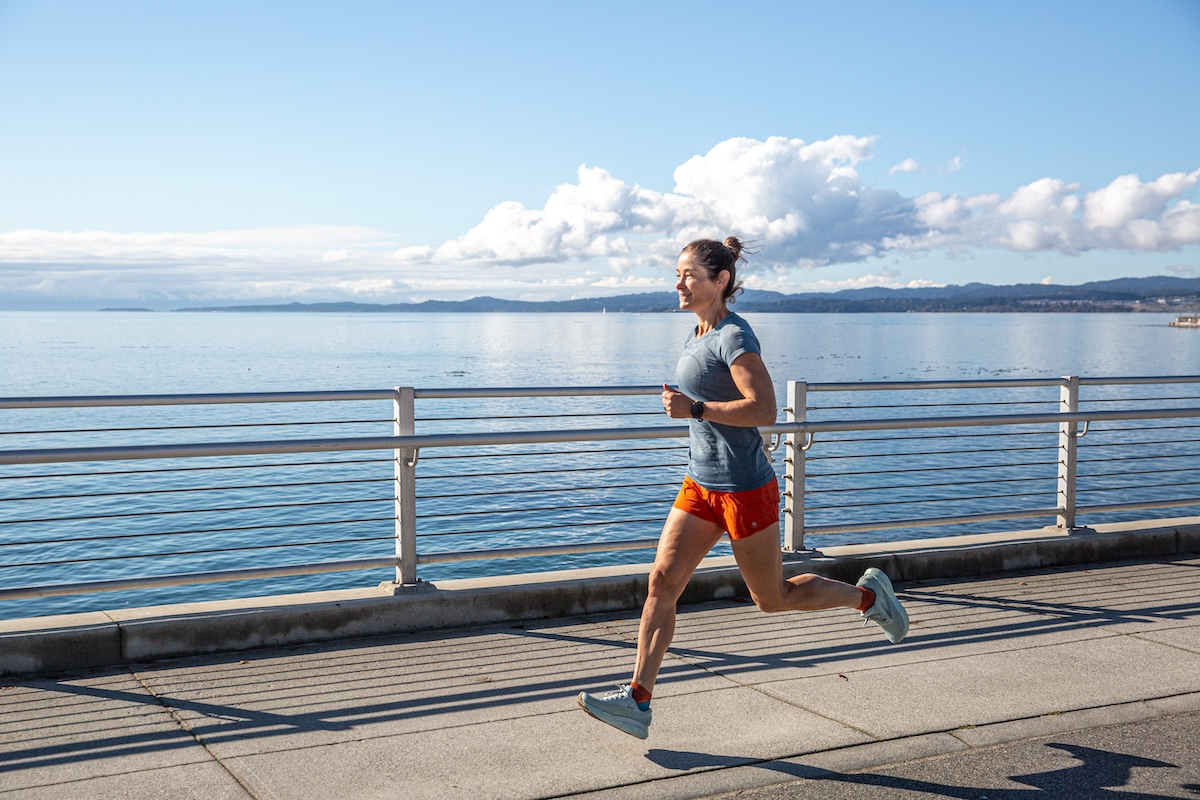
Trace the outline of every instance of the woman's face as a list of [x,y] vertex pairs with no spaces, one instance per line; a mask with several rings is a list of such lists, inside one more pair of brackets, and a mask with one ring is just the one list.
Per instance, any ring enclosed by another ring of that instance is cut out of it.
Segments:
[[728,271],[722,270],[715,279],[709,277],[708,270],[694,263],[693,255],[684,252],[679,258],[677,266],[677,281],[675,287],[679,297],[679,308],[699,313],[715,308],[723,308],[725,304],[723,296],[724,289],[729,277]]

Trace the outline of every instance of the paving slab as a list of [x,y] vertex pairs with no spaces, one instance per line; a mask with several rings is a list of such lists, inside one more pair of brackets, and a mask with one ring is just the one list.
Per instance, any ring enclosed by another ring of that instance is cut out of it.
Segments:
[[[766,615],[735,599],[684,608],[656,691],[651,739],[641,741],[596,722],[576,708],[574,694],[628,681],[635,651],[637,612],[277,648],[219,656],[203,656],[46,678],[11,679],[0,690],[0,799],[45,797],[368,798],[684,798],[785,786],[812,794],[921,797],[940,787],[988,788],[1014,800],[1042,796],[1010,777],[1070,770],[1079,751],[1016,745],[1039,737],[1078,748],[1119,741],[1127,729],[1150,737],[1191,729],[1163,721],[1200,719],[1200,557],[1164,559],[1010,574],[967,581],[899,585],[914,624],[909,640],[895,647],[850,611]],[[1007,749],[1018,759],[997,781],[972,783],[967,763],[987,774],[1003,762],[985,753]],[[1175,762],[1189,755],[1186,745],[1172,745]]]
[[354,782],[355,797],[442,797],[455,792],[465,797],[549,797],[616,786],[659,781],[693,770],[715,765],[708,751],[716,733],[722,746],[718,766],[769,760],[798,751],[812,751],[867,741],[865,736],[742,687],[703,693],[703,704],[691,697],[656,700],[666,721],[655,729],[654,747],[612,729],[603,728],[577,710],[445,728],[421,733],[354,740],[318,748],[305,748],[229,759],[229,765],[263,796],[281,795],[293,782],[301,782],[310,797],[335,797],[348,780]]
[[124,771],[115,774],[69,780],[53,780],[50,784],[33,786],[13,786],[11,790],[0,775],[0,797],[18,797],[22,800],[78,800],[116,798],[123,800],[161,800],[166,797],[175,800],[252,800],[255,796],[218,763],[210,762],[146,770]]
[[182,766],[216,764],[211,755],[180,727],[172,712],[130,674],[108,672],[60,680],[34,679],[0,690],[0,792],[83,782]]
[[[1052,646],[1039,646],[928,663],[919,671],[905,666],[849,672],[844,680],[816,679],[772,683],[762,690],[796,702],[813,711],[867,731],[881,739],[990,723],[1200,691],[1200,673],[1196,656],[1124,637],[1108,637]],[[1081,687],[1081,673],[1087,676]]]

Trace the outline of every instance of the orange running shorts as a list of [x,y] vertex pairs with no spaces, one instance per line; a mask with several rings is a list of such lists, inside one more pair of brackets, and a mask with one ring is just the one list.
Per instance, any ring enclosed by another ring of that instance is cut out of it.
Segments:
[[689,514],[721,526],[734,539],[745,538],[778,522],[780,494],[777,480],[773,479],[758,489],[736,492],[725,492],[708,490],[698,484],[689,476],[685,476],[682,486],[672,506]]

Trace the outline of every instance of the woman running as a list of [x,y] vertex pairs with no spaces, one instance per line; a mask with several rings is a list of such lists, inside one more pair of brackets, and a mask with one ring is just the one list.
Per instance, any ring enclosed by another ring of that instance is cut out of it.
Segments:
[[634,736],[646,739],[652,718],[650,704],[656,678],[674,634],[677,602],[696,568],[724,533],[729,533],[736,562],[756,607],[765,612],[843,608],[855,609],[880,626],[891,643],[899,643],[908,632],[908,619],[885,573],[870,567],[855,586],[809,573],[784,579],[779,532],[779,486],[756,426],[774,424],[777,412],[773,383],[760,354],[759,341],[746,321],[727,307],[741,287],[737,280],[737,264],[744,261],[742,243],[733,236],[722,242],[698,239],[685,247],[678,259],[676,288],[680,308],[695,313],[698,323],[685,342],[676,375],[677,389],[663,385],[662,402],[668,417],[690,421],[689,463],[683,484],[664,525],[648,580],[648,595],[642,611],[632,681],[605,695],[581,692],[577,702],[589,715]]

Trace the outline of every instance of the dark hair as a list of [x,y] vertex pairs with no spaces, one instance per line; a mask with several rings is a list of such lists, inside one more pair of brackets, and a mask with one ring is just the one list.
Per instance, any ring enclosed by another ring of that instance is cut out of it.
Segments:
[[735,294],[741,291],[743,287],[737,280],[737,263],[746,261],[742,255],[745,245],[735,236],[725,238],[724,243],[709,239],[694,240],[682,249],[681,254],[690,254],[695,264],[706,269],[711,279],[715,280],[723,269],[729,271],[730,277],[723,294],[723,299],[728,302],[735,302]]

